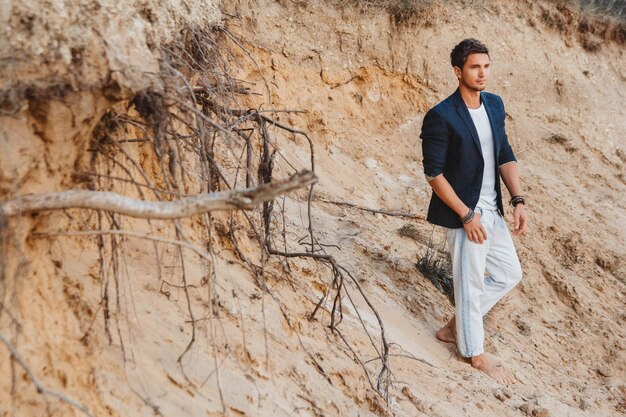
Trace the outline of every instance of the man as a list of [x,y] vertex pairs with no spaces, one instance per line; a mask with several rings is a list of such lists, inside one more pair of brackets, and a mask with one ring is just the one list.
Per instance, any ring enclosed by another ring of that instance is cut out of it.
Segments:
[[446,228],[448,244],[452,258],[455,305],[455,316],[437,332],[437,339],[446,342],[456,342],[459,352],[475,367],[503,384],[515,383],[515,377],[484,354],[483,316],[509,291],[520,281],[522,272],[512,239],[504,221],[500,180],[501,176],[512,198],[510,202],[514,207],[514,235],[524,234],[526,227],[526,217],[517,163],[505,131],[505,112],[502,100],[496,95],[484,92],[490,69],[490,59],[487,47],[476,39],[465,39],[452,49],[451,62],[460,86],[453,94],[430,110],[424,118],[421,135],[424,161],[424,172],[433,190],[427,217],[428,221]]

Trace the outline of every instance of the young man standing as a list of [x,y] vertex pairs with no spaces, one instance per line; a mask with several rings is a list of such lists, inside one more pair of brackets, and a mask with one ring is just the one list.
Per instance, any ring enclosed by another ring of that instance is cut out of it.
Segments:
[[445,227],[452,260],[455,303],[455,317],[437,332],[437,339],[446,342],[456,342],[460,354],[468,359],[474,367],[502,383],[509,384],[516,380],[511,373],[503,369],[484,354],[483,316],[509,291],[520,281],[522,272],[511,236],[503,219],[503,211],[500,176],[512,197],[510,202],[514,207],[514,236],[525,232],[527,223],[517,163],[505,131],[505,112],[502,100],[496,95],[484,92],[490,68],[490,59],[487,47],[479,41],[471,38],[461,41],[451,52],[451,62],[460,86],[453,94],[430,110],[424,118],[421,134],[425,175],[434,192],[430,202],[427,219],[432,223]]

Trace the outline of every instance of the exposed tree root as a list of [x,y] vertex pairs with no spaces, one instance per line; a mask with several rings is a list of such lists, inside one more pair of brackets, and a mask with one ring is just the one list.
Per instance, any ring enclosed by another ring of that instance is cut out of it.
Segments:
[[21,356],[3,335],[0,333],[0,342],[9,350],[12,360],[18,363],[27,374],[29,378],[36,387],[37,392],[45,396],[56,398],[76,409],[80,411],[85,415],[92,417],[94,416],[86,407],[75,400],[64,394],[47,388],[42,384]]
[[[74,179],[85,183],[87,189],[19,197],[0,203],[0,223],[25,213],[74,208],[97,210],[90,229],[33,233],[32,238],[46,238],[57,236],[97,236],[101,297],[98,314],[102,314],[107,341],[120,344],[124,368],[131,391],[159,415],[158,401],[151,399],[140,374],[132,384],[128,375],[135,354],[132,333],[127,323],[134,306],[125,251],[126,237],[152,240],[159,283],[170,291],[181,291],[186,313],[184,323],[191,328],[188,342],[178,358],[178,365],[190,388],[202,396],[201,388],[211,379],[218,387],[220,406],[224,415],[229,406],[221,388],[220,366],[229,353],[228,340],[218,346],[218,337],[227,338],[217,307],[220,303],[217,281],[215,245],[219,238],[230,242],[236,255],[251,272],[262,293],[264,321],[266,299],[277,304],[289,328],[293,330],[312,365],[331,383],[324,369],[304,345],[296,326],[292,324],[286,306],[267,284],[268,271],[278,259],[289,271],[289,260],[297,257],[310,258],[330,269],[330,284],[309,315],[313,321],[321,310],[330,312],[330,331],[338,336],[360,365],[371,387],[388,401],[391,373],[388,362],[390,345],[386,337],[383,321],[353,273],[339,263],[326,249],[334,245],[317,241],[312,218],[313,186],[316,180],[313,141],[306,132],[283,124],[273,118],[277,112],[301,112],[305,110],[265,110],[241,108],[235,97],[252,93],[244,81],[231,78],[225,54],[230,54],[225,44],[231,42],[254,61],[244,42],[222,28],[185,30],[182,40],[165,48],[161,69],[165,91],[140,91],[126,106],[113,107],[100,122],[89,148],[91,166],[78,169]],[[379,371],[373,375],[357,350],[339,328],[343,318],[343,304],[346,298],[352,304],[363,329],[374,350]],[[285,221],[285,200],[275,205],[275,197],[308,186],[306,235],[301,239],[294,239]],[[198,341],[197,328],[201,322],[208,323],[213,370],[204,378],[192,377],[184,360]],[[302,140],[310,155],[310,167],[295,167],[280,151],[276,132]],[[199,256],[208,274],[199,285],[188,278],[189,262],[183,249],[192,251]],[[376,317],[380,333],[373,335],[356,309],[355,296],[359,296]],[[158,248],[160,243],[174,246],[175,273],[166,280],[162,273],[163,255],[171,251]],[[258,244],[260,257],[243,249],[236,232],[244,228]],[[125,222],[125,215],[148,220],[149,233],[132,231]],[[170,238],[158,237],[149,219],[169,219]],[[210,216],[212,210],[253,210],[231,215],[227,227]],[[140,199],[133,199],[114,192],[121,184],[133,186]],[[185,217],[196,216],[202,227],[201,238],[194,234]],[[191,296],[189,290],[207,287],[201,303]],[[42,392],[60,398],[89,415],[69,398],[41,388]],[[411,214],[379,210],[374,212],[416,218]],[[265,328],[266,368],[271,360]],[[290,243],[305,246],[303,251],[290,251]],[[350,203],[328,202],[373,211]],[[287,277],[292,289],[297,292],[297,282]],[[269,84],[264,82],[267,94],[271,94]],[[32,376],[32,380],[40,391],[39,382]]]

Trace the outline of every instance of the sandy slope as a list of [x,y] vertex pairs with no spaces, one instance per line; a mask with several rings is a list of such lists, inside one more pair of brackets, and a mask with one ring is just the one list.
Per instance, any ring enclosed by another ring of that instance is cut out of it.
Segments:
[[[451,93],[455,87],[447,56],[455,41],[471,35],[491,45],[494,66],[489,90],[502,95],[507,106],[509,136],[519,158],[530,203],[531,226],[528,234],[517,242],[526,277],[504,306],[497,309],[488,317],[489,349],[515,370],[522,383],[513,390],[518,397],[501,404],[512,409],[524,398],[532,398],[555,415],[579,415],[588,405],[595,415],[613,415],[624,383],[624,278],[625,228],[623,136],[626,128],[623,90],[602,86],[624,84],[623,48],[607,44],[601,53],[589,54],[576,41],[527,23],[543,13],[536,5],[526,20],[517,17],[528,6],[522,3],[512,8],[497,4],[484,8],[434,7],[423,12],[422,17],[395,28],[381,15],[345,8],[338,12],[316,2],[302,9],[264,3],[252,26],[244,8],[237,9],[243,16],[228,23],[258,46],[252,49],[269,68],[266,75],[276,84],[275,107],[313,109],[313,114],[291,120],[297,125],[306,125],[316,138],[322,178],[318,193],[329,199],[348,201],[371,207],[425,213],[429,191],[421,174],[419,132],[423,111]],[[336,235],[333,240],[342,242],[342,253],[362,253],[364,258],[350,263],[368,277],[368,288],[387,320],[390,337],[416,356],[432,360],[448,350],[431,339],[433,330],[450,315],[450,308],[411,268],[410,262],[424,250],[394,233],[404,222],[341,209],[356,236],[348,242]],[[447,395],[451,415],[461,415],[463,395],[495,406],[499,403],[488,396],[478,396],[467,387],[486,389],[483,384],[466,383],[464,371],[451,379],[462,386]],[[445,390],[447,378],[430,384],[427,377],[414,371],[396,376],[429,400]],[[319,203],[321,230],[338,215],[337,209]],[[440,366],[451,374],[465,367],[454,358]],[[431,227],[419,224],[427,238]],[[270,31],[258,31],[258,27],[276,27]],[[363,267],[378,257],[372,268]]]
[[[391,387],[388,406],[368,383],[381,369],[375,350],[380,348],[378,321],[353,283],[347,283],[340,334],[328,330],[330,301],[312,322],[306,319],[331,280],[328,268],[307,259],[270,260],[265,276],[272,293],[264,293],[224,238],[216,234],[215,280],[208,279],[207,261],[187,252],[185,259],[195,317],[207,317],[197,328],[197,340],[178,366],[177,361],[192,337],[184,294],[176,285],[178,258],[172,247],[159,244],[160,282],[151,242],[129,239],[125,245],[125,269],[115,287],[119,305],[111,318],[110,343],[102,318],[102,276],[97,269],[98,249],[95,238],[64,237],[26,240],[24,250],[29,265],[3,294],[21,328],[16,346],[43,382],[86,404],[95,415],[152,415],[155,406],[165,416],[189,415],[272,416],[518,416],[522,415],[579,416],[613,416],[626,413],[626,257],[625,98],[626,69],[623,46],[606,42],[598,52],[585,51],[573,33],[561,33],[544,25],[545,10],[557,13],[553,6],[516,2],[435,5],[397,26],[383,10],[333,6],[326,2],[260,1],[223,2],[226,27],[241,40],[256,62],[230,44],[238,78],[252,82],[260,97],[251,96],[247,105],[267,109],[305,109],[306,113],[277,113],[280,121],[311,132],[319,181],[315,189],[312,217],[318,240],[355,276],[383,321],[390,348]],[[502,96],[507,106],[509,136],[521,165],[531,224],[527,235],[516,241],[525,274],[522,283],[486,319],[487,350],[514,371],[520,382],[506,390],[460,361],[453,347],[435,341],[434,332],[453,313],[450,303],[415,268],[415,260],[424,253],[429,240],[441,241],[441,233],[423,221],[375,214],[327,202],[340,200],[372,208],[425,214],[430,191],[422,175],[419,131],[424,111],[455,90],[455,83],[447,56],[455,42],[470,35],[483,40],[492,49],[493,69],[489,90]],[[37,168],[69,164],[82,153],[65,141],[66,159],[54,158],[50,146],[42,143],[40,153],[24,148],[20,157],[29,162],[16,189],[32,191],[69,182],[70,171],[46,178]],[[8,354],[0,349],[0,415],[34,415],[46,408],[21,369],[12,403]],[[84,212],[46,214],[18,228],[20,235],[93,225],[94,217]],[[303,250],[297,239],[307,234],[306,193],[298,192],[284,200],[289,250]],[[280,153],[293,165],[305,167],[309,158],[302,140],[271,129]],[[33,124],[4,116],[2,127],[28,135]],[[237,231],[243,251],[258,262],[258,247],[244,231]],[[198,242],[206,236],[196,218],[185,222]],[[397,233],[408,222],[417,230],[417,241]],[[147,231],[147,224],[124,218],[124,227]],[[54,415],[80,414],[52,401]],[[3,314],[0,332],[14,331],[11,316]],[[172,238],[171,226],[155,221],[153,228]],[[288,163],[277,159],[277,173],[289,172]],[[213,221],[227,225],[228,215],[218,214]],[[133,193],[131,186],[116,185],[116,191]],[[137,131],[118,132],[119,137],[136,137]],[[67,113],[61,105],[53,104],[60,117]],[[272,100],[265,94],[264,77],[270,87]],[[38,154],[48,155],[49,162],[37,162]],[[141,147],[126,149],[140,158]]]

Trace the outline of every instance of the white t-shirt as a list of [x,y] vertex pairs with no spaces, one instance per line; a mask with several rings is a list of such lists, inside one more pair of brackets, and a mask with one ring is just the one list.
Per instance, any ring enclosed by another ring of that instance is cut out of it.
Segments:
[[481,145],[484,162],[484,170],[480,195],[477,207],[496,210],[498,205],[496,204],[497,195],[495,187],[495,156],[493,135],[487,114],[483,102],[478,109],[468,109],[477,131]]

